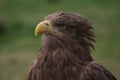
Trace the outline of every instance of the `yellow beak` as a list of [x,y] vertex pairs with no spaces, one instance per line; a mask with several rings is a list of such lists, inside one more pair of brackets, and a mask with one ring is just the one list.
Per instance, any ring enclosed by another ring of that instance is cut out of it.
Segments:
[[36,36],[41,33],[46,33],[51,32],[51,22],[49,21],[43,21],[39,23],[35,29],[35,36]]

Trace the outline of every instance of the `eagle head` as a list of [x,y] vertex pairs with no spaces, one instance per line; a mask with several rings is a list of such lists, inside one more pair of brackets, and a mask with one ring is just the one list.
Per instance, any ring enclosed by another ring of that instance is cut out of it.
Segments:
[[65,12],[59,11],[60,12],[56,12],[47,16],[44,21],[40,22],[37,26],[35,30],[35,36],[36,36],[41,33],[44,33],[46,35],[51,35],[56,37],[60,39],[64,39],[68,38],[72,40],[76,40],[82,45],[88,46],[93,48],[94,47],[92,43],[93,42],[95,42],[94,37],[93,30],[92,32],[93,27],[92,27],[90,22],[88,20],[76,13],[69,12]]

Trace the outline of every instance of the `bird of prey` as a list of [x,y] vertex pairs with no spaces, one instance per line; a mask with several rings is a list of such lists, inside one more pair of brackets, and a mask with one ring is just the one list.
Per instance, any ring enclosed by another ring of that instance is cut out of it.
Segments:
[[94,37],[93,28],[91,24],[88,19],[85,18],[76,13],[71,12],[67,12],[60,11],[56,12],[47,16],[44,21],[40,22],[37,26],[35,30],[35,36],[37,36],[39,34],[43,34],[42,39],[43,41],[42,46],[40,50],[40,52],[37,58],[37,59],[34,60],[29,70],[27,80],[117,80],[109,71],[95,61],[92,57],[90,53],[92,48],[93,49],[94,49],[94,45],[93,44],[95,41]]

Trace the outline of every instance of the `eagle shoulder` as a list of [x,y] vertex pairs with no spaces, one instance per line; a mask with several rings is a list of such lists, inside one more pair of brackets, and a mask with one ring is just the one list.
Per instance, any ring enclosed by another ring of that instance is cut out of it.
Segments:
[[28,71],[28,73],[27,80],[39,80],[39,75],[38,75],[40,71],[36,68],[37,66],[37,60],[34,60],[31,65],[31,66]]
[[109,71],[99,64],[95,62],[91,62],[91,63],[87,65],[85,69],[84,69],[82,74],[81,75],[81,79],[79,80],[117,80]]

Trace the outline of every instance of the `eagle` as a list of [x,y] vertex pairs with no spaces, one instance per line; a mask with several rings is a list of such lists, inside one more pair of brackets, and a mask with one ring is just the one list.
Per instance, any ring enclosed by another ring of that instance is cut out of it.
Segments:
[[91,55],[91,50],[94,50],[94,46],[95,38],[92,25],[90,21],[77,13],[72,12],[68,12],[58,11],[57,12],[50,14],[46,17],[45,16],[45,20],[39,23],[35,29],[35,36],[39,35],[37,34],[42,34],[42,45],[39,53],[37,57],[38,58],[34,60],[30,68],[28,73],[27,80],[117,80],[112,74],[111,72],[110,72],[105,68],[94,60]]

